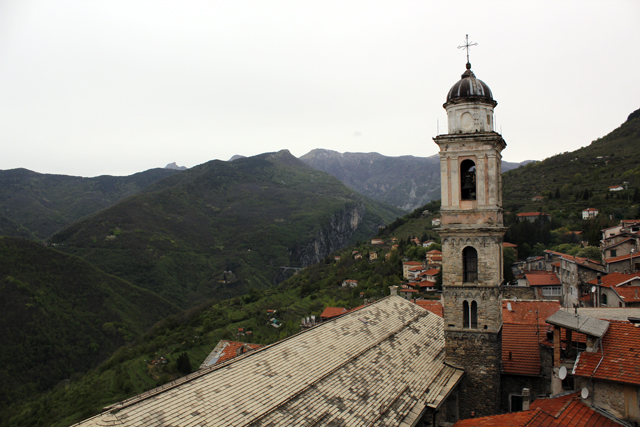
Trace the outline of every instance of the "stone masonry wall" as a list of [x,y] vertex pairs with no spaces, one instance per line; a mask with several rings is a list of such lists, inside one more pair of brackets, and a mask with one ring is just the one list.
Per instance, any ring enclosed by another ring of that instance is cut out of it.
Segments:
[[445,332],[446,342],[445,349],[447,362],[465,369],[465,374],[459,386],[459,414],[461,419],[472,418],[472,411],[474,417],[481,417],[501,413],[501,384],[500,380],[501,340],[501,334],[466,332],[468,333]]

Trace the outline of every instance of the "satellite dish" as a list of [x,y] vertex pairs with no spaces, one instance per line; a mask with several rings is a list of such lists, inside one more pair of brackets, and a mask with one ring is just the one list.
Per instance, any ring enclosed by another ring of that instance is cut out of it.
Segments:
[[589,390],[585,387],[584,387],[581,392],[581,395],[582,399],[587,399],[589,395]]
[[562,366],[559,370],[559,377],[562,381],[563,380],[567,377],[567,371],[566,367]]
[[592,286],[591,291],[593,293],[597,292],[596,291],[596,286]]

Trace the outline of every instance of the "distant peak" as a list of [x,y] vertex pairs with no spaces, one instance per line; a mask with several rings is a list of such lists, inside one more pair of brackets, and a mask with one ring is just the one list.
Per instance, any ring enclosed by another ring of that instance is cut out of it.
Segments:
[[184,166],[178,166],[175,161],[174,163],[167,164],[164,168],[164,169],[181,170],[185,170],[188,168]]
[[238,155],[233,155],[229,160],[230,162],[236,160],[244,158],[246,158],[246,156]]

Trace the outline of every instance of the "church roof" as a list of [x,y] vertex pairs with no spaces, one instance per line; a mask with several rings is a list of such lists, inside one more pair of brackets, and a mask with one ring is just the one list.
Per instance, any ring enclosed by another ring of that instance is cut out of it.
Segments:
[[81,423],[76,426],[179,426],[204,425],[227,426],[245,425],[264,426],[318,425],[383,426],[413,425],[427,407],[438,408],[461,378],[463,371],[444,364],[444,330],[442,318],[398,296],[390,296],[360,309],[335,318],[286,339],[190,375],[109,407],[106,411]]
[[453,101],[462,100],[465,98],[470,98],[483,99],[495,103],[493,99],[491,90],[486,83],[476,78],[474,73],[471,70],[471,65],[467,63],[467,69],[462,75],[460,80],[452,86],[447,96],[447,103]]

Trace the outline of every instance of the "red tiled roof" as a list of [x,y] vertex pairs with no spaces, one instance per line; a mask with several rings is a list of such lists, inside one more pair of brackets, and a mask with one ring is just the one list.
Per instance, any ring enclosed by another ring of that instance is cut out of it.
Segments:
[[512,374],[537,376],[540,375],[540,359],[539,336],[547,330],[536,325],[518,324],[503,324],[502,335],[502,361],[504,372]]
[[594,208],[586,208],[588,209],[584,209],[583,212],[586,212],[584,211],[589,212],[596,211],[597,213],[598,209]]
[[224,349],[221,356],[218,359],[215,364],[219,364],[234,358],[238,356],[237,352],[239,348],[245,345],[252,349],[256,349],[261,347],[264,345],[256,344],[244,343],[240,342],[226,341],[228,344]]
[[440,301],[432,300],[414,300],[414,303],[427,310],[439,316],[439,317],[443,317],[443,307]]
[[422,265],[422,263],[417,261],[407,261],[409,262],[404,262],[403,265],[418,265],[416,266]]
[[625,303],[632,302],[640,302],[640,287],[636,286],[623,286],[619,287],[616,287],[612,289],[622,298]]
[[424,273],[427,275],[435,276],[436,275],[440,272],[440,270],[436,268],[433,268],[428,270]]
[[427,287],[433,287],[435,286],[435,282],[434,281],[424,280],[423,281],[416,283],[416,285],[422,288]]
[[640,253],[636,253],[636,254],[625,255],[609,258],[608,258],[604,260],[606,264],[613,263],[621,261],[628,261],[631,259],[635,259],[639,257],[640,257]]
[[403,288],[399,290],[401,291],[399,292],[418,292],[418,290],[410,288]]
[[561,262],[555,262],[551,263],[551,265],[557,267],[561,267]]
[[[613,287],[630,280],[636,277],[640,277],[640,273],[631,274],[627,274],[614,272],[605,276],[601,277],[601,282],[602,282],[601,286],[608,287]],[[590,281],[589,280],[588,284],[595,285],[597,284],[597,279],[594,279]]]
[[555,273],[549,272],[551,274],[531,274],[527,273],[525,276],[526,280],[529,282],[530,286],[560,286],[561,282],[560,281]]
[[593,353],[581,352],[576,363],[573,374],[585,377],[593,377],[598,379],[621,382],[631,384],[640,385],[640,370],[638,366],[638,360],[640,360],[640,329],[632,324],[627,322],[611,321],[608,329],[602,340],[604,355],[603,359],[601,352]]
[[486,417],[462,420],[455,423],[453,427],[570,427],[589,427],[593,426],[612,427],[623,427],[622,425],[613,421],[590,408],[580,400],[579,395],[575,394],[546,399],[538,399],[531,403],[530,410]]
[[428,250],[427,254],[442,254],[442,252],[438,250],[434,250],[436,249],[429,251]]
[[550,216],[550,214],[538,212],[526,212],[524,213],[520,213],[516,215],[519,217],[527,217],[545,215]]
[[409,268],[409,271],[418,271],[423,269],[425,268],[421,266],[417,266],[415,267]]
[[[503,323],[537,325],[546,325],[546,319],[560,310],[560,303],[557,301],[505,301],[502,302]],[[512,310],[508,310],[508,305],[511,305]]]
[[510,243],[506,242],[504,242],[502,243],[503,247],[512,248],[517,248],[517,245],[515,244]]
[[320,317],[326,319],[338,316],[348,311],[345,308],[341,307],[326,307],[324,311],[322,313]]

